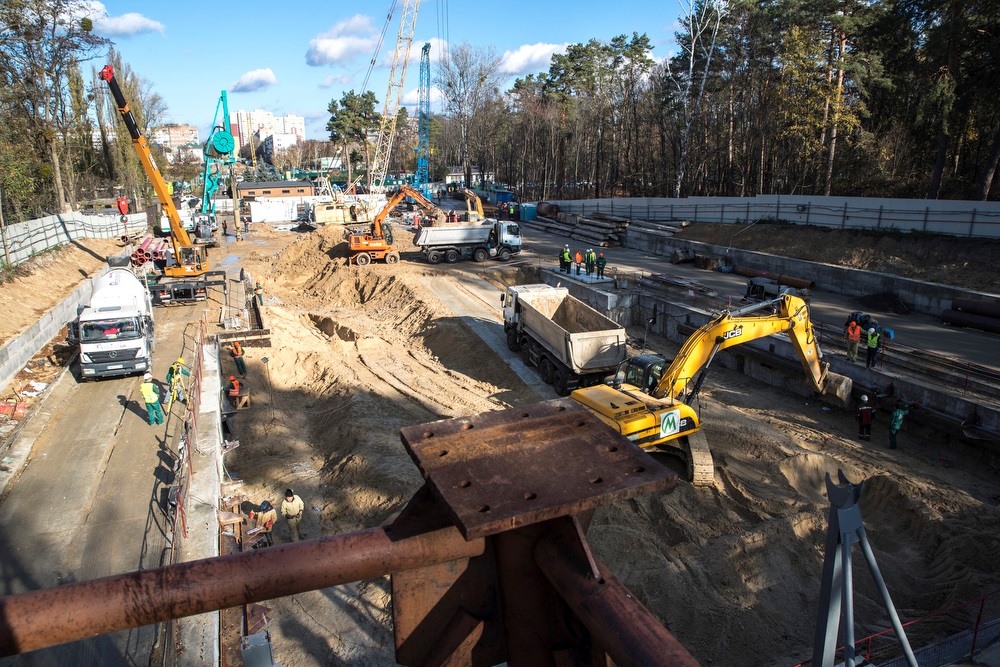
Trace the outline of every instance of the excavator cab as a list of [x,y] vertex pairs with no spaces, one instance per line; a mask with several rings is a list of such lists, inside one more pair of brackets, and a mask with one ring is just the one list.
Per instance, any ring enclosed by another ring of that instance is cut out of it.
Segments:
[[615,387],[620,389],[623,384],[632,386],[647,394],[652,393],[659,383],[668,364],[667,360],[662,355],[654,354],[644,354],[627,359],[621,363],[615,377],[614,383]]

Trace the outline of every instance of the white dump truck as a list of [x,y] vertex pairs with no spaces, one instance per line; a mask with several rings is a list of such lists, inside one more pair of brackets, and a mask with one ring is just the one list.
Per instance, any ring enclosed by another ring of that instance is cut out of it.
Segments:
[[472,259],[481,263],[492,257],[506,261],[521,251],[522,239],[519,226],[514,222],[487,220],[483,224],[467,226],[436,226],[420,228],[415,239],[415,245],[419,246],[429,262],[435,264],[445,261],[451,263],[464,259]]
[[145,284],[127,268],[113,268],[95,281],[94,290],[88,304],[79,306],[78,317],[70,326],[70,341],[79,344],[81,377],[85,379],[143,373],[151,369],[151,355],[155,347],[154,319],[150,294]]
[[507,343],[510,350],[519,351],[525,364],[536,366],[545,382],[553,385],[559,395],[564,396],[574,389],[600,383],[608,376],[615,373],[620,363],[627,359],[626,333],[623,327],[586,304],[570,295],[567,288],[559,288],[544,284],[509,286],[501,298]]

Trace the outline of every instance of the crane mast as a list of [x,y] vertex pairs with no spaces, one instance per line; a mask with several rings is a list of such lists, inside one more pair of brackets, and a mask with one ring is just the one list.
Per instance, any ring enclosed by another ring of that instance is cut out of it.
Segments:
[[430,64],[429,55],[431,43],[425,43],[421,51],[420,70],[417,164],[415,184],[421,193],[426,197],[430,197],[429,186],[429,146],[430,124]]
[[394,52],[386,98],[374,155],[369,172],[369,192],[382,193],[386,192],[385,179],[396,128],[396,116],[400,108],[407,65],[411,47],[420,0],[404,0],[397,40]]

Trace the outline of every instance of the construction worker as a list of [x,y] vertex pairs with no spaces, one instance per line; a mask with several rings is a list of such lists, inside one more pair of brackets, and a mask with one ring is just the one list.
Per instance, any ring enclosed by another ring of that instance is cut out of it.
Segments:
[[871,327],[867,333],[867,351],[866,368],[874,368],[876,363],[879,343],[879,335],[874,327]]
[[565,269],[564,270],[568,275],[571,271],[572,261],[570,250],[568,244],[564,246],[564,248],[561,254],[562,261],[561,262],[561,270]]
[[604,274],[607,261],[602,252],[601,251],[595,261],[595,264],[598,278],[603,278],[606,276]]
[[229,378],[229,383],[222,388],[226,391],[231,403],[235,406],[237,399],[240,394],[240,382],[232,374]]
[[581,272],[581,266],[584,261],[584,256],[582,251],[578,250],[575,255],[576,271],[576,275],[580,276]]
[[909,409],[919,409],[919,403],[911,403],[908,407],[903,403],[897,401],[896,408],[890,417],[889,430],[889,449],[897,449],[897,441],[896,436],[902,425],[904,416],[909,413]]
[[258,280],[255,284],[254,293],[258,301],[258,305],[261,306],[263,305],[263,290],[262,286]]
[[285,517],[288,522],[290,534],[292,541],[297,541],[306,535],[300,535],[299,529],[304,509],[304,504],[301,498],[297,495],[290,488],[285,490],[285,497],[281,505],[281,514]]
[[585,259],[586,275],[590,276],[595,270],[596,259],[596,255],[592,248],[586,251]]
[[867,395],[861,395],[859,404],[857,410],[856,418],[859,425],[859,439],[865,441],[869,441],[871,433],[871,425],[873,420],[874,408],[868,401]]
[[246,367],[242,345],[238,341],[234,341],[232,345],[231,354],[235,362],[237,370],[242,377],[246,377]]
[[852,320],[849,325],[846,331],[848,346],[847,355],[848,361],[856,362],[858,358],[858,353],[862,332],[861,328],[856,321]]
[[139,389],[147,411],[148,421],[150,425],[156,425],[164,423],[164,415],[159,403],[159,389],[153,381],[153,374],[146,372],[143,377],[143,381],[140,385]]
[[165,377],[165,380],[170,388],[170,392],[176,392],[176,398],[182,402],[186,402],[184,391],[184,386],[183,377],[190,377],[190,371],[186,368],[184,359],[180,356],[170,367]]
[[265,500],[261,504],[258,512],[251,511],[249,515],[250,520],[254,522],[254,529],[258,529],[256,533],[263,533],[268,546],[273,546],[273,539],[271,531],[277,518],[277,513],[269,501]]

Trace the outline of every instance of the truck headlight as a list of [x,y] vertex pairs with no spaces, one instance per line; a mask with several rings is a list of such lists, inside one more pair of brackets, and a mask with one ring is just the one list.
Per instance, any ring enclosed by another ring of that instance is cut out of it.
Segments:
[[83,363],[91,363],[91,359],[89,357],[86,353],[81,353],[80,356],[80,361]]
[[147,352],[145,347],[142,347],[138,348],[136,353],[135,358],[144,358],[147,356]]

